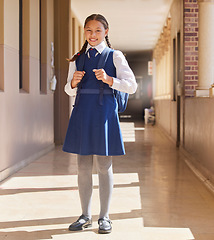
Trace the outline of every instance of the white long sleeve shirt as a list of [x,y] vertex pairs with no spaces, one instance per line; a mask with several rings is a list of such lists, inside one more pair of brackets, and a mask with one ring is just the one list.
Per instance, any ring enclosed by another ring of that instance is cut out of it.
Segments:
[[[116,69],[116,77],[113,77],[113,84],[110,88],[114,89],[131,94],[135,93],[137,89],[137,85],[135,77],[130,67],[129,66],[127,61],[125,57],[121,51],[117,50],[115,50],[113,54],[113,62]],[[67,80],[67,84],[66,84],[64,89],[67,94],[71,96],[75,96],[77,88],[72,88],[71,85],[71,80],[73,79],[73,75],[76,70],[76,66],[75,61],[74,62],[70,62],[69,66],[69,70]],[[101,54],[104,49],[106,45],[104,41],[95,47],[97,51]],[[85,53],[87,53],[88,49],[92,47],[88,44],[87,48]]]

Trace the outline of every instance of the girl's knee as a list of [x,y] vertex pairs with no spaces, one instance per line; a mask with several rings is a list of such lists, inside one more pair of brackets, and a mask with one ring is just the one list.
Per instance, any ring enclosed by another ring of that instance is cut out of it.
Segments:
[[111,157],[98,157],[97,160],[97,170],[99,174],[109,174],[107,173],[112,172],[112,161]]
[[78,155],[78,172],[91,172],[93,167],[93,159],[91,155],[84,156]]

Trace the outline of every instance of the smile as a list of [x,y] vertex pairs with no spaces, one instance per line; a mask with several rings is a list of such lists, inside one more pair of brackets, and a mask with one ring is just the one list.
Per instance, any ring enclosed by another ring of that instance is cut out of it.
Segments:
[[88,39],[92,42],[93,42],[97,41],[97,39]]

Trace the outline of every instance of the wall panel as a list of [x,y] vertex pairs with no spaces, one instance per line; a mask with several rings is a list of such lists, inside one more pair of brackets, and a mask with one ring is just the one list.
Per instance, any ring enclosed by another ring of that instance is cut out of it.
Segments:
[[213,122],[214,116],[214,98],[186,98],[185,109],[185,149],[193,156],[194,160],[194,165],[209,179],[214,183],[214,161],[213,163],[214,150],[213,145],[214,147],[214,126]]
[[3,47],[4,41],[4,1],[2,0],[0,0],[0,91],[3,91],[4,89],[4,45]]
[[[53,95],[51,91],[47,91],[47,95],[41,95],[39,89],[39,28],[39,0],[26,1],[32,5],[28,5],[24,19],[30,18],[30,25],[32,27],[25,37],[27,44],[24,53],[28,57],[30,90],[28,94],[20,93],[19,88],[19,14],[17,10],[19,7],[19,0],[11,0],[9,1],[4,1],[4,43],[3,47],[4,55],[4,92],[0,94],[0,155],[0,181],[35,159],[50,150],[54,147],[54,134],[53,130],[54,126],[53,111]],[[53,31],[54,27],[53,22],[53,0],[48,0],[47,10],[50,17],[49,23],[48,40],[48,46],[54,40]],[[50,73],[50,63],[47,66],[47,72]],[[25,32],[29,30],[29,26],[25,25]]]

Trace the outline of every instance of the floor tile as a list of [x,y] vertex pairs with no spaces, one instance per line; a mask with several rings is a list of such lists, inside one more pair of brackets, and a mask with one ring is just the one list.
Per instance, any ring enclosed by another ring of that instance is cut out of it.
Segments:
[[113,223],[113,232],[109,235],[100,235],[97,231],[98,226],[97,221],[99,213],[99,200],[98,177],[94,165],[93,178],[94,185],[92,203],[93,227],[80,232],[68,232],[68,226],[79,217],[81,213],[77,182],[77,164],[75,155],[62,152],[62,146],[58,146],[52,151],[21,170],[0,184],[0,240],[29,240],[46,239],[67,240],[71,239],[104,240],[132,239],[139,240],[188,240],[192,239],[201,240],[214,240],[213,224],[214,220],[214,197],[192,172],[185,163],[182,155],[169,139],[156,127],[145,126],[140,122],[122,124],[126,150],[126,156],[113,158],[114,176],[114,189],[110,209],[110,217]]

